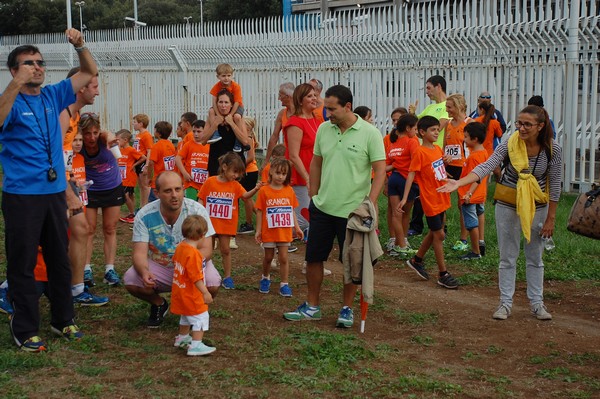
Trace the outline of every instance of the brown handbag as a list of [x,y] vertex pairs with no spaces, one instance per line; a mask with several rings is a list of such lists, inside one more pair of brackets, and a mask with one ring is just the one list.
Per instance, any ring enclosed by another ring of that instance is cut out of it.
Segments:
[[502,184],[498,182],[495,187],[493,198],[494,200],[509,204],[515,206],[516,204],[516,200],[517,192],[516,188],[512,188]]
[[567,229],[572,232],[580,235],[596,239],[600,239],[600,199],[596,200],[600,195],[600,188],[596,188],[584,194],[580,194],[574,204],[569,215],[567,225]]

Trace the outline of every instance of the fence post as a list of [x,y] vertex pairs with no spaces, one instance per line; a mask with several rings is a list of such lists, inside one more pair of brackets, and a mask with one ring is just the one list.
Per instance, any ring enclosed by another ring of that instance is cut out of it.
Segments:
[[[579,89],[579,67],[578,63],[579,53],[579,26],[580,0],[571,0],[571,6],[569,12],[567,53],[566,62],[566,80],[565,97],[563,113],[565,120],[564,124],[566,137],[565,144],[565,148],[563,148],[563,158],[571,161],[566,163],[563,190],[570,191],[574,189],[572,186],[575,176],[576,171],[577,127],[577,116],[579,97],[578,93]],[[585,134],[584,124],[582,124],[582,135]],[[582,136],[582,141],[586,138]]]

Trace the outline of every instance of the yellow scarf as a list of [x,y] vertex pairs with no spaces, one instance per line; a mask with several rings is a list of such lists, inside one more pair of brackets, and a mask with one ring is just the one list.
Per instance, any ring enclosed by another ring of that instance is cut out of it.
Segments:
[[516,207],[516,211],[519,216],[524,237],[529,243],[531,235],[531,226],[535,213],[536,203],[547,203],[549,198],[547,193],[542,191],[536,179],[532,173],[522,173],[529,170],[529,160],[525,143],[519,136],[517,131],[509,138],[508,145],[508,154],[512,165],[519,175],[516,187],[517,192]]

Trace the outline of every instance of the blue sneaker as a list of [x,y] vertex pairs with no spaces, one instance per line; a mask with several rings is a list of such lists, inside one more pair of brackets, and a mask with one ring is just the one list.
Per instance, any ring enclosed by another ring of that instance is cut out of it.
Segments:
[[263,277],[260,281],[259,290],[260,293],[267,294],[269,293],[270,289],[271,282],[270,279],[264,278]]
[[14,310],[8,298],[8,289],[6,288],[0,288],[0,313],[4,313],[8,315],[12,315],[14,311]]
[[34,336],[22,342],[19,347],[21,350],[29,352],[42,352],[47,350],[45,342],[38,336]]
[[216,347],[211,347],[206,345],[202,342],[201,341],[198,345],[194,346],[189,346],[187,351],[187,355],[190,356],[203,356],[208,355],[216,351]]
[[93,287],[95,286],[95,282],[94,282],[92,270],[84,270],[84,285],[87,287]]
[[279,294],[284,297],[292,297],[292,291],[288,284],[284,284],[286,285],[281,286],[279,290]]
[[74,323],[65,327],[61,330],[51,325],[51,332],[58,336],[62,337],[70,341],[76,341],[82,339],[84,335]]
[[105,273],[103,282],[107,284],[111,286],[119,285],[121,281],[120,278],[114,269],[110,269]]
[[336,327],[349,328],[353,326],[354,319],[353,315],[353,311],[350,307],[346,306],[344,306],[340,311],[336,324]]
[[218,131],[215,131],[211,137],[207,142],[209,144],[211,144],[220,141],[222,138]]
[[233,152],[242,152],[242,147],[239,141],[236,140],[233,148]]
[[232,278],[231,277],[227,277],[222,280],[222,287],[228,290],[232,290],[235,289],[235,286]]
[[82,306],[101,306],[106,305],[109,301],[109,297],[96,296],[92,294],[85,288],[83,292],[73,298],[73,303]]
[[292,321],[317,320],[321,320],[321,311],[319,306],[314,307],[310,306],[307,302],[302,303],[295,311],[283,313],[283,317],[287,320]]

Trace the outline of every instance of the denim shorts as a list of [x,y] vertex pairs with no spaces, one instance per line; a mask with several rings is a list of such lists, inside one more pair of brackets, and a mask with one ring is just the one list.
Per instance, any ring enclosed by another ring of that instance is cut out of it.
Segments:
[[465,224],[465,228],[469,231],[479,226],[478,221],[478,216],[484,213],[484,204],[462,204],[461,210]]

